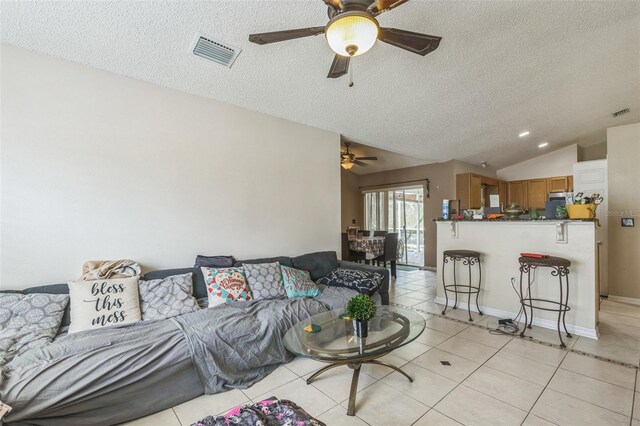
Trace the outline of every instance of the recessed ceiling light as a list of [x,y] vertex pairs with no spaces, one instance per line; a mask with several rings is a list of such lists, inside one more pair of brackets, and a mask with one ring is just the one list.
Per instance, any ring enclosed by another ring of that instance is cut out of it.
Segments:
[[521,138],[529,135],[530,133],[530,131],[524,131],[520,133],[519,136]]
[[543,148],[549,145],[549,143],[547,142],[542,142],[544,143],[540,143],[538,146],[538,148]]

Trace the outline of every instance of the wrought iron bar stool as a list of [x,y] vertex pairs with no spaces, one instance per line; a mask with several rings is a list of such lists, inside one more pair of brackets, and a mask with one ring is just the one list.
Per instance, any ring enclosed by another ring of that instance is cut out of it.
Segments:
[[[525,317],[525,326],[519,336],[524,338],[526,328],[532,329],[533,313],[533,309],[537,309],[555,312],[558,312],[557,330],[562,349],[566,347],[561,335],[560,326],[561,320],[568,339],[573,337],[568,331],[565,322],[566,312],[572,309],[568,306],[569,290],[569,283],[568,278],[571,262],[567,259],[556,257],[532,258],[534,257],[519,257],[520,269],[520,295],[522,307]],[[531,297],[531,271],[538,268],[551,268],[551,275],[559,278],[559,301]],[[525,296],[523,282],[524,274],[527,274],[527,292]],[[527,318],[527,307],[529,307],[530,313],[530,319]],[[548,306],[540,306],[540,303],[546,303]]]
[[[467,250],[447,250],[443,252],[442,282],[445,293],[446,303],[442,314],[446,316],[446,311],[448,307],[448,292],[455,292],[455,301],[453,309],[457,309],[458,297],[459,293],[468,295],[468,304],[469,321],[473,321],[471,314],[470,304],[472,294],[476,294],[476,307],[480,315],[483,315],[478,304],[478,300],[481,284],[481,274],[480,253],[475,251]],[[461,261],[464,266],[468,266],[468,284],[458,284],[456,272],[456,263]],[[453,284],[446,284],[445,277],[445,265],[451,261],[453,264]],[[472,282],[472,266],[478,264],[478,281],[476,286]]]

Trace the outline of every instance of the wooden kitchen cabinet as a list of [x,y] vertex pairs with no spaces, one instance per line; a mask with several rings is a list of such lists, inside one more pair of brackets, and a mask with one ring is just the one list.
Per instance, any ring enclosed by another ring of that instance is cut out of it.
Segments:
[[522,209],[528,209],[528,203],[527,192],[528,188],[527,181],[513,181],[507,183],[508,200],[508,204],[515,203],[519,204]]
[[470,173],[465,173],[456,175],[456,196],[459,201],[460,199],[460,210],[473,209],[479,209],[481,206],[482,176]]
[[548,178],[547,182],[548,186],[548,192],[568,192],[573,190],[569,188],[573,186],[569,184],[570,177],[573,181],[572,176],[560,176],[558,177],[554,177]]
[[541,209],[545,209],[546,203],[548,199],[548,193],[549,193],[547,185],[548,179],[533,179],[527,181],[527,209],[533,209],[531,208]]
[[508,186],[507,182],[503,181],[498,181],[497,185],[498,189],[498,193],[501,207],[502,205],[507,206],[508,204]]

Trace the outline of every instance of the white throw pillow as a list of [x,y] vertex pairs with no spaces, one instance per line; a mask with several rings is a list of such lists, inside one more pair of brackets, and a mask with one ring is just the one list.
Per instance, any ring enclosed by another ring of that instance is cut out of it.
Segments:
[[128,277],[130,278],[109,279],[69,282],[71,324],[69,328],[69,333],[75,333],[81,331],[136,322],[141,320],[138,287],[138,277]]

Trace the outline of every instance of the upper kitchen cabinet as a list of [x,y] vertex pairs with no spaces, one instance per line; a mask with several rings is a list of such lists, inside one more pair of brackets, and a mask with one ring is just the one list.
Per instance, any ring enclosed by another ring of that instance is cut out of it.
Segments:
[[513,181],[507,183],[508,203],[515,203],[519,204],[522,209],[528,209],[528,201],[527,192],[528,188],[527,181]]
[[548,179],[533,179],[527,181],[527,199],[528,201],[526,209],[530,209],[534,208],[539,209],[545,209],[546,203],[548,200],[548,194],[549,192],[547,186]]
[[482,197],[481,193],[482,191],[482,176],[470,173],[465,173],[456,175],[456,196],[458,200],[460,200],[460,210],[473,209],[478,209],[481,207]]
[[502,205],[507,205],[508,201],[508,186],[507,182],[503,181],[498,181],[498,193],[501,206]]
[[573,192],[573,176],[560,176],[558,177],[552,177],[547,179],[548,192]]

